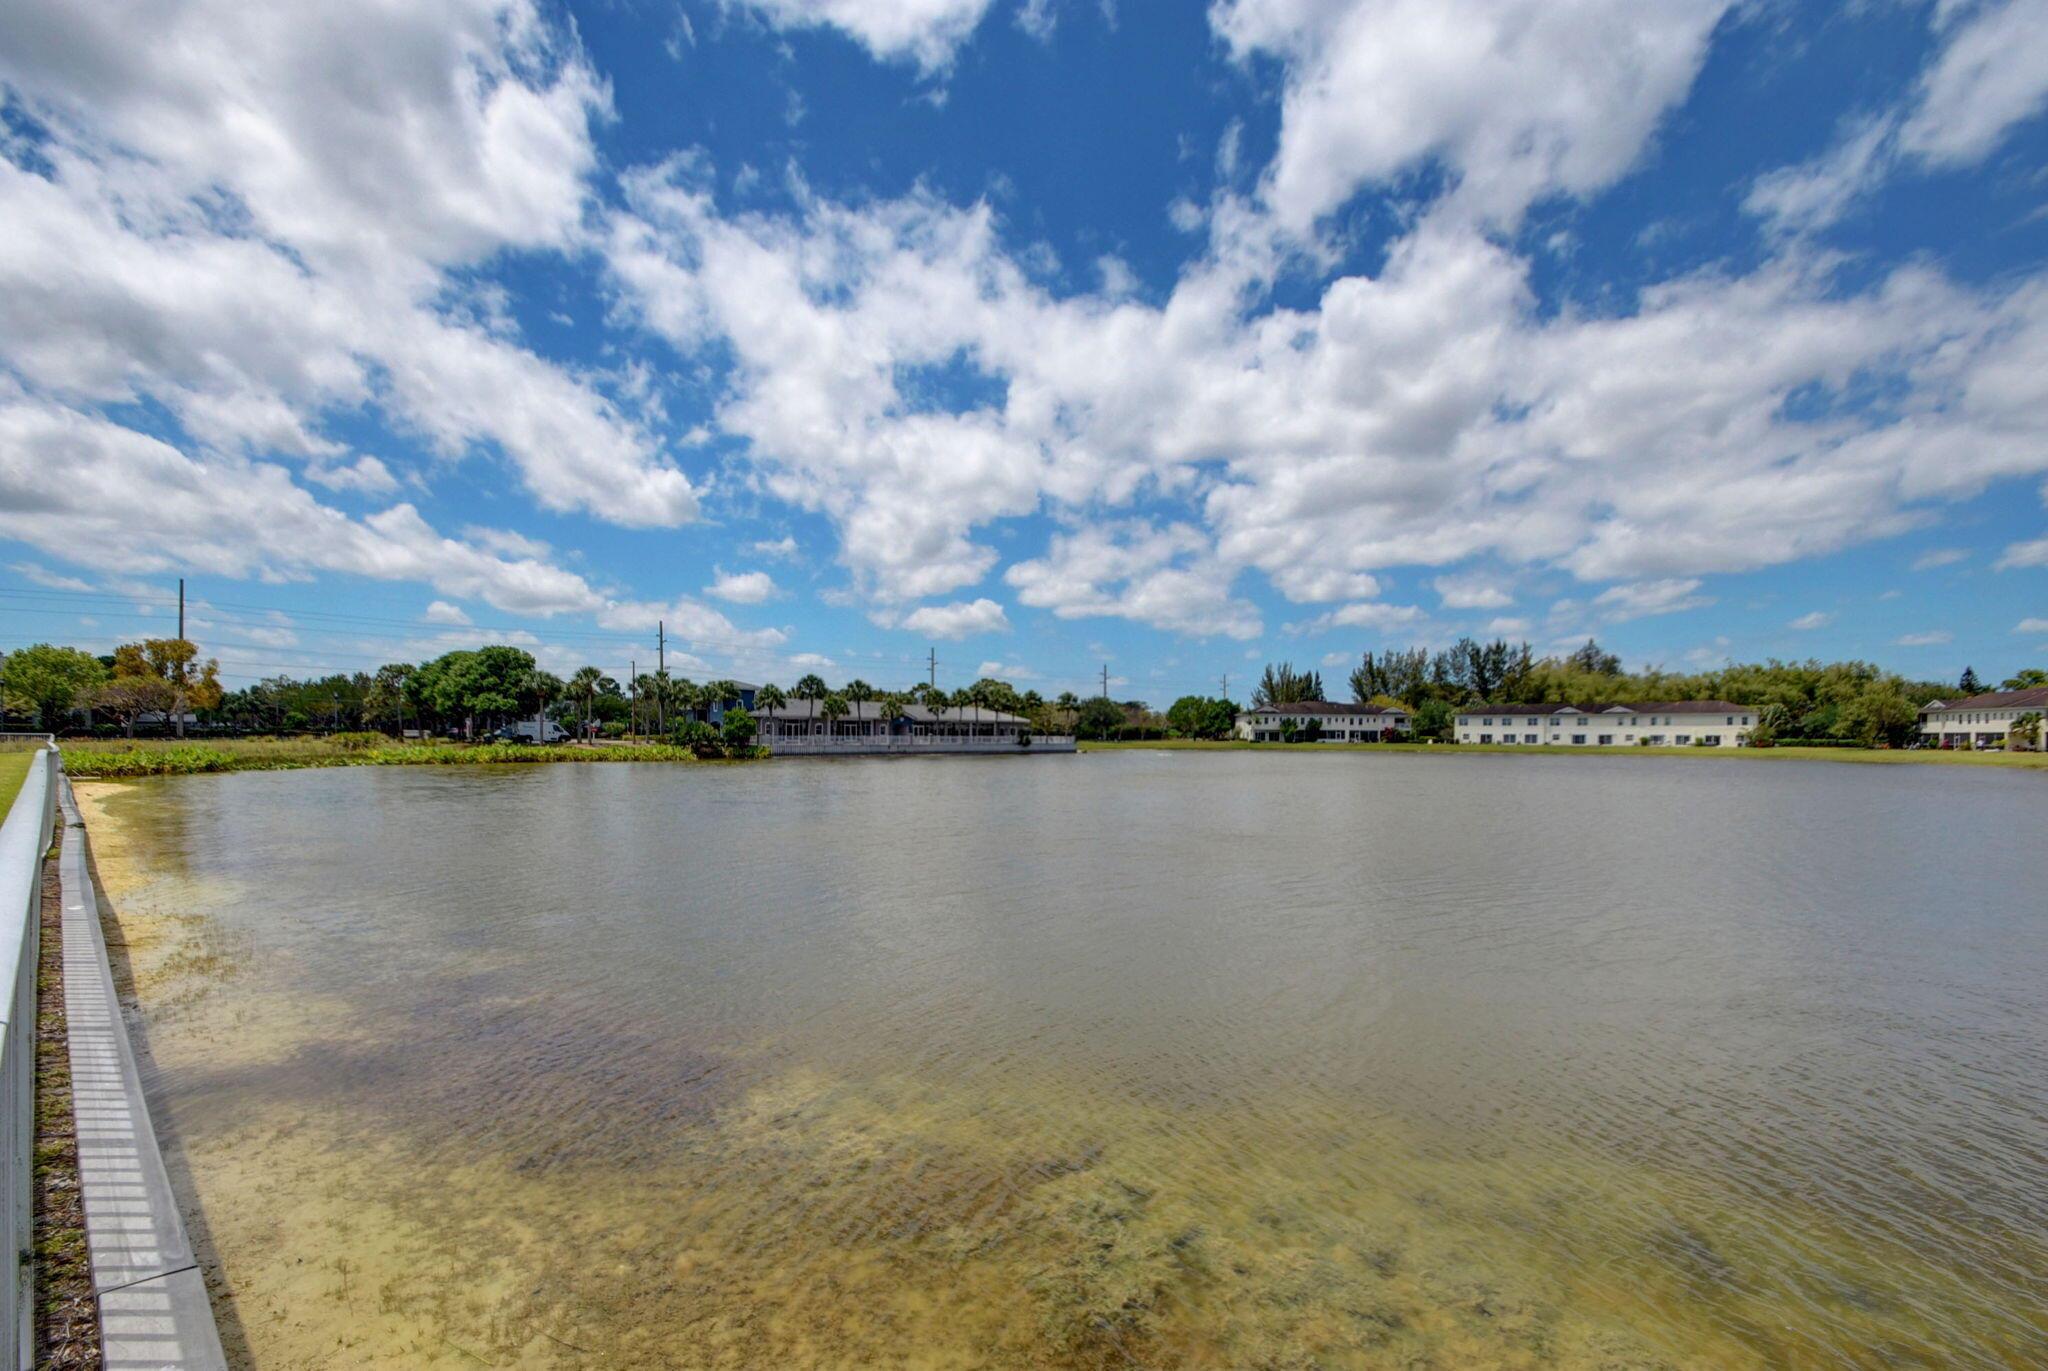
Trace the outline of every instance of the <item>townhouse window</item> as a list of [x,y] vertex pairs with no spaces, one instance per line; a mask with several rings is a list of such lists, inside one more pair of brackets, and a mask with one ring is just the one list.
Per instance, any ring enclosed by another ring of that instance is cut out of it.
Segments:
[[1586,734],[1572,734],[1571,739],[1572,743],[1576,745],[1583,745],[1586,740]]
[[1481,744],[1489,744],[1493,742],[1493,737],[1491,733],[1481,733],[1479,740]]
[[1525,742],[1528,744],[1536,744],[1538,741],[1538,735],[1533,733],[1525,735]]
[[1578,717],[1577,722],[1578,726],[1583,727],[1589,723],[1589,719],[1585,717]]
[[1735,716],[1727,716],[1726,721],[1728,725],[1733,725],[1735,722]]
[[1692,740],[1690,735],[1682,735],[1676,735],[1675,742],[1681,746],[1689,745]]
[[1598,741],[1601,746],[1612,745],[1613,741],[1613,735],[1612,734],[1599,735]]

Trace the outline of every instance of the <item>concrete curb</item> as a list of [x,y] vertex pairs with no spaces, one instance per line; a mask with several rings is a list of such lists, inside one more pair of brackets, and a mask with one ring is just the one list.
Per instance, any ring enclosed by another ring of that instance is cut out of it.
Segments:
[[60,779],[58,796],[67,830],[60,863],[65,994],[80,1172],[92,1273],[100,1312],[103,1364],[107,1371],[225,1371],[226,1363],[206,1288],[179,1212],[140,1085],[134,1054],[117,999],[87,859],[87,835],[67,778]]

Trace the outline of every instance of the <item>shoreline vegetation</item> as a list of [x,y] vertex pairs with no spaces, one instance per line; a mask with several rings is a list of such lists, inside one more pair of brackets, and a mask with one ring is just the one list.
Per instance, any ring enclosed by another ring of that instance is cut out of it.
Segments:
[[1405,753],[1446,756],[1490,754],[1514,755],[1531,754],[1555,756],[1733,758],[1790,761],[1822,761],[1875,764],[1951,764],[2048,770],[2048,753],[1972,751],[1949,749],[1897,749],[1783,745],[1768,747],[1717,748],[1695,747],[1591,747],[1413,742],[1407,743],[1261,743],[1244,740],[1162,739],[1149,741],[1084,740],[1076,744],[1080,752],[1164,750],[1217,751],[1251,750],[1313,754]]
[[[320,737],[215,739],[206,741],[61,739],[65,771],[76,780],[126,780],[146,777],[357,766],[477,766],[624,763],[718,763],[749,759],[708,757],[691,748],[656,741],[579,744],[446,743],[389,741],[371,745]],[[1079,752],[1152,751],[1257,751],[1308,754],[1546,755],[1557,756],[1729,758],[1874,764],[1930,764],[2048,770],[2048,753],[1779,746],[1764,748],[1590,748],[1565,746],[1432,743],[1256,743],[1244,740],[1160,739],[1152,740],[1081,740]],[[0,800],[17,787],[27,759],[0,754]]]
[[691,747],[665,743],[554,744],[408,742],[391,740],[365,745],[342,734],[339,739],[326,737],[213,739],[204,741],[60,739],[66,773],[76,780],[115,780],[154,776],[361,766],[479,766],[578,763],[678,762],[711,763],[748,758],[705,757]]

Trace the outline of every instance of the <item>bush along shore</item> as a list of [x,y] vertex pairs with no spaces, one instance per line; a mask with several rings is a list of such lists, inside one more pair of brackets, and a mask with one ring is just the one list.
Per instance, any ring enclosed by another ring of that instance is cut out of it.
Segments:
[[228,739],[197,742],[62,740],[65,771],[75,779],[120,779],[153,776],[350,766],[436,765],[440,766],[517,765],[550,763],[697,762],[765,758],[765,748],[711,749],[665,743],[576,744],[540,745],[494,742],[480,744],[401,742],[378,735],[342,735],[325,738],[281,739]]

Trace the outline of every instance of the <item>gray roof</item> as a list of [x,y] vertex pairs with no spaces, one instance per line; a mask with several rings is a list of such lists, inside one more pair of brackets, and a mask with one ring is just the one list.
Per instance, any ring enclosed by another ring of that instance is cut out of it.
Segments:
[[1952,701],[1934,701],[1922,707],[1922,712],[1941,710],[1976,710],[2010,708],[2027,708],[2048,709],[2048,687],[2038,687],[2023,690],[1992,692]]
[[[940,722],[950,724],[1003,722],[1028,725],[1029,721],[1018,716],[986,708],[977,709],[973,706],[949,707],[937,715],[928,707],[918,704],[905,704],[904,717],[915,723]],[[755,711],[754,717],[781,721],[806,722],[824,717],[822,708],[813,709],[812,702],[794,700],[780,707]],[[843,722],[881,721],[884,717],[879,701],[849,702],[847,713],[841,717]]]
[[1271,715],[1291,716],[1304,715],[1405,716],[1408,711],[1399,707],[1388,708],[1377,706],[1317,701],[1308,701],[1274,705],[1256,706],[1239,717]]

